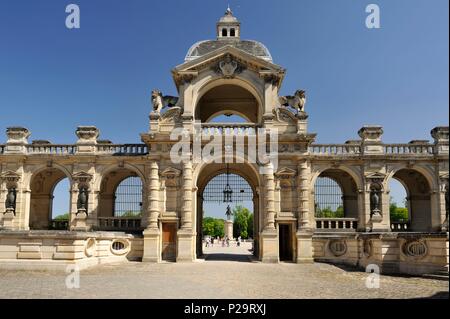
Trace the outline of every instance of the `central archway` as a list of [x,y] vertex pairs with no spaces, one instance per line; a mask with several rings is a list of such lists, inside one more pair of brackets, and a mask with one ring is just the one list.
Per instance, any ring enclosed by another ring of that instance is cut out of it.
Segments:
[[195,119],[205,123],[220,115],[224,115],[229,116],[233,115],[238,116],[244,119],[249,123],[259,123],[261,119],[261,104],[258,97],[248,89],[241,85],[234,83],[222,83],[221,85],[205,88],[205,92],[200,98],[195,109]]
[[[197,236],[196,241],[196,257],[200,258],[204,257],[203,250],[203,242],[204,238],[203,225],[204,209],[207,202],[222,202],[225,176],[229,174],[230,185],[234,195],[232,195],[233,201],[231,206],[244,202],[248,203],[251,202],[251,205],[244,205],[248,207],[252,205],[253,218],[252,225],[253,235],[251,239],[253,244],[252,254],[257,258],[259,257],[259,233],[261,228],[260,221],[260,200],[258,190],[260,183],[259,176],[255,167],[249,164],[232,163],[228,164],[221,164],[214,163],[210,164],[206,164],[197,170],[196,184],[198,189],[196,207],[196,232]],[[241,255],[234,255],[231,253],[226,260],[235,261],[244,261]],[[220,214],[225,218],[225,209]]]

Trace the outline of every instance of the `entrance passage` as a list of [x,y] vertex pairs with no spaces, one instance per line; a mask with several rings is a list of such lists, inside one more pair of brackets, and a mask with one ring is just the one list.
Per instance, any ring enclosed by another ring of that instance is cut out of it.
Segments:
[[162,260],[167,261],[176,261],[176,241],[177,227],[176,223],[163,223],[162,228]]
[[279,224],[279,247],[280,261],[293,261],[292,248],[292,225],[286,224]]
[[258,255],[259,213],[258,215],[259,197],[254,190],[254,185],[258,185],[257,178],[248,177],[252,171],[243,164],[209,164],[199,176],[197,183],[199,190],[197,194],[197,243],[196,247],[197,257],[209,261],[225,261],[248,262]]

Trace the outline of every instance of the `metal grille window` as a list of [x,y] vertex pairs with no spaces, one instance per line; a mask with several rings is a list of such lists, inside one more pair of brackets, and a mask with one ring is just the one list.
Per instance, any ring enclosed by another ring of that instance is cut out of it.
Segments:
[[138,177],[128,177],[121,182],[118,186],[115,193],[114,214],[115,217],[140,217],[142,214],[142,180]]
[[[229,174],[228,179],[228,183],[232,191],[231,199],[233,203],[252,202],[253,200],[253,191],[251,187],[246,180],[242,177],[238,175],[234,174]],[[227,174],[222,174],[213,178],[208,184],[205,188],[203,195],[203,200],[206,202],[210,202],[223,203],[224,199],[224,190],[227,185]]]
[[328,177],[319,177],[316,182],[315,187],[315,216],[321,218],[340,218],[344,217],[344,210],[343,195],[342,190],[339,184],[334,180]]

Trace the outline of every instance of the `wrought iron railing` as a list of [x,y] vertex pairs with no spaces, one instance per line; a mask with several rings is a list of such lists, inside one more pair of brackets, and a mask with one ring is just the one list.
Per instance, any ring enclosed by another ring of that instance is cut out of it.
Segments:
[[338,231],[355,232],[357,228],[358,224],[358,219],[354,218],[316,218],[316,229],[319,231],[327,231],[331,232],[334,231]]
[[309,147],[309,152],[313,154],[314,155],[357,155],[361,154],[361,146],[359,145],[345,144],[314,144]]
[[424,155],[433,155],[434,153],[434,146],[430,144],[386,144],[385,146],[384,144],[386,154],[405,155],[410,154],[419,155],[423,154]]
[[406,232],[411,230],[410,224],[407,220],[406,222],[391,222],[391,230],[395,232]]
[[105,231],[138,231],[142,230],[141,223],[141,218],[130,218],[110,217],[98,217],[98,230]]

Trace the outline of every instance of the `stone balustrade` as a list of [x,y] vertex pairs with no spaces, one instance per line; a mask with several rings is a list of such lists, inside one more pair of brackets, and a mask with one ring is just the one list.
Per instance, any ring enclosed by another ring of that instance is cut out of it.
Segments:
[[315,144],[310,146],[309,151],[312,155],[360,155],[361,153],[361,146],[359,145],[345,144]]
[[98,144],[97,147],[97,152],[99,153],[113,155],[122,155],[126,156],[133,155],[145,155],[149,153],[148,146],[145,144],[125,144],[121,145],[111,144]]
[[[97,144],[96,147],[96,153],[104,155],[110,155],[135,156],[146,155],[149,153],[147,144],[124,144],[120,145],[112,144]],[[75,155],[77,150],[77,145],[69,145],[47,144],[33,144],[31,145],[27,145],[26,149],[28,155]],[[4,153],[5,146],[0,144],[0,154]]]
[[419,155],[433,155],[434,153],[434,146],[430,144],[386,144],[385,147],[385,153],[387,154],[400,155],[406,155],[410,154]]
[[105,231],[137,231],[142,230],[141,223],[141,218],[131,218],[111,217],[98,217],[98,230]]
[[233,124],[223,123],[206,123],[201,125],[201,131],[196,133],[200,133],[204,135],[256,135],[258,126],[252,123]]
[[410,226],[409,222],[391,222],[391,230],[394,232],[407,232],[410,230]]
[[316,218],[316,228],[319,233],[323,231],[328,232],[341,231],[352,232],[356,232],[358,224],[358,219],[354,218]]
[[60,155],[74,155],[76,151],[76,146],[74,145],[66,145],[44,144],[33,144],[27,146],[27,152],[29,155],[38,154]]

